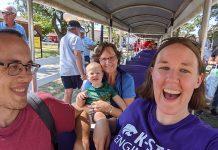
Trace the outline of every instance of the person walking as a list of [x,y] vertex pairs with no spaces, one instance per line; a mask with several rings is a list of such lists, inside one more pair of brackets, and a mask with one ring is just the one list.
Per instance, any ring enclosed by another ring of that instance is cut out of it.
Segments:
[[95,46],[95,42],[86,36],[85,35],[85,29],[83,28],[81,28],[80,33],[81,35],[80,36],[84,45],[84,56],[85,62],[86,64],[90,63],[90,52],[93,51],[96,45]]
[[80,37],[80,30],[81,26],[79,22],[75,20],[71,20],[68,24],[68,29],[67,34],[63,37],[62,38],[60,42],[60,71],[61,79],[65,89],[64,96],[64,101],[68,103],[72,103],[71,102],[73,91],[73,89],[80,88],[82,84],[82,80],[86,79],[85,70],[84,72],[83,55],[83,51],[84,49],[82,41]]

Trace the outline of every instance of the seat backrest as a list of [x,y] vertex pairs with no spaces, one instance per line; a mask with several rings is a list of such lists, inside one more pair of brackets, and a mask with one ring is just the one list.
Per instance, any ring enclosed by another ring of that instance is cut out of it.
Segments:
[[120,65],[120,68],[124,70],[128,73],[133,76],[135,85],[135,88],[138,88],[144,81],[145,77],[148,67],[141,65]]

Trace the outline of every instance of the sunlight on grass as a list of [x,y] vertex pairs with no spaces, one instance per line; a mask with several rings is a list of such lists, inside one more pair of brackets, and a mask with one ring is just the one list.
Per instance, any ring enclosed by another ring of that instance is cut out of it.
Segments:
[[[44,43],[43,41],[42,46],[42,58],[46,58],[52,56],[58,56],[59,54],[58,44],[56,43]],[[35,49],[35,58],[41,58],[41,50],[39,49]]]

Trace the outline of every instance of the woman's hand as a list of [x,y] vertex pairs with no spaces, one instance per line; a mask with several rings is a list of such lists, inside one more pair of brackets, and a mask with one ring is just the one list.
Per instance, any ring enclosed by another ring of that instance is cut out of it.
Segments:
[[93,142],[94,140],[96,150],[107,150],[109,147],[111,136],[108,120],[106,119],[102,119],[98,121],[97,120],[95,127],[93,135]]
[[98,100],[98,101],[92,103],[92,107],[94,108],[94,111],[99,112],[103,112],[101,113],[112,115],[110,116],[116,117],[120,116],[120,115],[122,112],[122,110],[118,108],[114,107],[110,104],[102,100]]
[[102,100],[98,100],[98,101],[92,103],[92,107],[94,108],[94,111],[99,112],[101,112],[105,114],[108,114],[108,110],[110,110],[111,106],[110,104]]

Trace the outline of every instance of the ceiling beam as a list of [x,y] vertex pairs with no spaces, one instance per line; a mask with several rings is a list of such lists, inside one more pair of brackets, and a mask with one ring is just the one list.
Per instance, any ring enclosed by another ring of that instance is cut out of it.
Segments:
[[184,0],[175,13],[174,17],[177,18],[177,16],[179,16],[184,9],[189,5],[187,4],[190,4],[192,0]]
[[150,14],[138,14],[140,15],[135,15],[126,17],[122,19],[121,20],[121,21],[125,21],[129,19],[131,19],[137,17],[145,16],[152,17],[158,17],[164,19],[168,21],[170,21],[170,18],[167,18],[162,16]]
[[133,28],[143,26],[147,26],[145,25],[151,26],[155,26],[164,27],[165,30],[166,26],[158,24],[148,24],[146,23],[144,24],[133,26]]
[[159,24],[164,26],[167,27],[167,24],[165,24],[162,22],[150,20],[142,20],[144,21],[139,21],[131,23],[130,26],[134,27],[136,27],[132,25],[134,24],[141,23],[145,23],[146,22],[151,23],[149,22]]
[[174,11],[171,10],[157,5],[142,4],[139,5],[139,4],[135,5],[132,5],[121,7],[115,10],[111,13],[112,15],[117,13],[131,8],[146,7],[154,8],[165,11],[172,14],[173,16],[174,12]]

